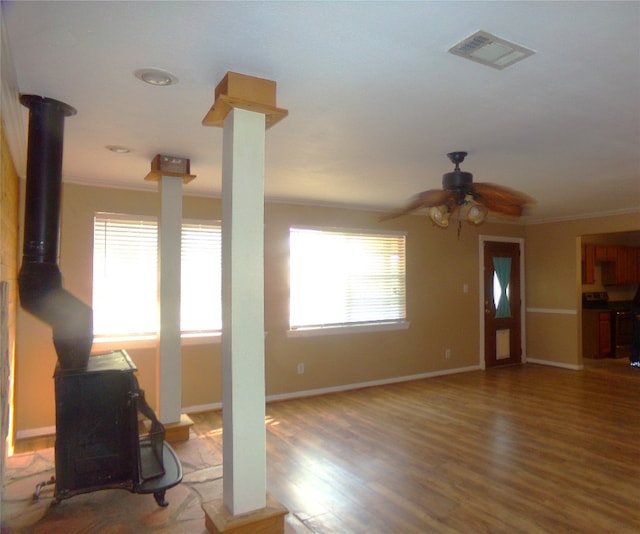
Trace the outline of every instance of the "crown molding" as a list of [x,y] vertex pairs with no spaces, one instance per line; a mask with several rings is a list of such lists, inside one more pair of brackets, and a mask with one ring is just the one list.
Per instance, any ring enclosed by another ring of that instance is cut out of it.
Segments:
[[630,208],[624,208],[581,214],[576,214],[564,216],[535,219],[526,221],[526,225],[530,226],[542,224],[573,221],[587,219],[591,219],[631,214],[640,214],[640,207],[634,207]]

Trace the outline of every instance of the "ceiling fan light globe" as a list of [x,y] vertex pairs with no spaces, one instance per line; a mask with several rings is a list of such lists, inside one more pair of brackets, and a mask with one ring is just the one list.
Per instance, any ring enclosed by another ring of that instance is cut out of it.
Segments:
[[447,208],[443,206],[437,206],[429,208],[429,215],[432,221],[439,226],[443,228],[448,227],[449,223],[450,214]]
[[468,211],[467,217],[468,221],[474,224],[478,225],[482,223],[486,219],[488,212],[487,208],[479,204],[472,204]]

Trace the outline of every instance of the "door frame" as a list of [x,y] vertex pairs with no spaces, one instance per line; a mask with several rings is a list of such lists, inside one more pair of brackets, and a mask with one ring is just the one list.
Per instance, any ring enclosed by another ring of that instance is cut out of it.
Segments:
[[519,245],[520,253],[520,288],[521,310],[521,349],[522,351],[521,362],[525,364],[527,360],[526,349],[526,330],[525,326],[526,322],[525,287],[525,261],[524,238],[484,235],[479,235],[479,265],[478,269],[479,283],[479,329],[479,365],[482,370],[486,369],[484,354],[485,346],[485,322],[484,299],[484,246],[485,242],[502,242],[515,243]]

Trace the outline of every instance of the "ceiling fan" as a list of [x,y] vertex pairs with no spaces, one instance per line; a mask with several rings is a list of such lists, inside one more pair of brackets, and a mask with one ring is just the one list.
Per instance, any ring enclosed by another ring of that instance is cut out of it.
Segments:
[[404,207],[382,216],[381,221],[392,219],[422,208],[428,208],[429,217],[439,226],[448,227],[450,216],[458,210],[464,213],[468,221],[474,224],[481,224],[490,211],[509,216],[517,217],[521,216],[526,205],[533,201],[529,196],[521,192],[502,186],[490,183],[473,183],[473,174],[461,170],[460,165],[467,156],[467,152],[460,151],[446,154],[455,165],[455,169],[443,175],[443,190],[429,190],[419,193]]

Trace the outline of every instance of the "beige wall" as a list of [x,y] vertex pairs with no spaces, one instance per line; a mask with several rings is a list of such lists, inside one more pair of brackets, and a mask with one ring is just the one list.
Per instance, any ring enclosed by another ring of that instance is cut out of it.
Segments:
[[582,236],[597,234],[634,231],[640,230],[640,217],[638,213],[526,226],[526,290],[528,311],[526,316],[527,340],[527,357],[537,361],[547,361],[573,368],[582,366],[581,341],[581,258],[580,249]]
[[[130,213],[144,215],[157,215],[159,199],[157,194],[63,184],[60,254],[60,264],[64,287],[79,298],[90,304],[92,296],[92,264],[93,216],[96,211]],[[17,348],[18,360],[16,398],[16,431],[53,426],[55,422],[55,410],[52,378],[57,360],[53,346],[50,327],[19,309],[18,318]],[[183,404],[189,406],[213,401],[208,393],[200,394],[189,383],[203,380],[200,373],[214,372],[214,362],[219,360],[218,346],[185,347],[184,353],[185,381]],[[155,397],[155,349],[123,346],[130,354],[139,369],[139,381],[151,403]],[[218,205],[209,200],[198,198],[186,198],[184,202],[185,216],[199,218],[219,218]],[[218,381],[214,380],[213,391],[219,391]],[[93,351],[100,351],[100,347],[96,344]]]
[[[434,227],[427,218],[414,215],[379,224],[375,212],[270,203],[266,207],[265,243],[266,387],[268,396],[282,395],[475,366],[479,363],[478,235],[525,237],[527,358],[577,368],[581,363],[580,314],[580,235],[640,230],[638,214],[524,226],[491,223],[476,227],[465,224],[459,239],[454,228],[444,230]],[[299,338],[288,338],[288,228],[293,225],[391,229],[407,231],[407,314],[411,327],[407,330]],[[158,195],[154,193],[64,184],[60,265],[66,288],[90,304],[91,300],[92,223],[94,211],[107,211],[138,214],[158,214]],[[19,310],[17,337],[16,421],[18,432],[54,426],[55,414],[52,376],[56,361],[49,327]],[[183,407],[215,405],[221,400],[219,343],[183,346]],[[155,348],[125,346],[138,367],[140,382],[150,400],[155,399]],[[214,198],[184,197],[184,217],[220,219],[220,202]],[[297,375],[297,363],[305,363],[305,374]],[[443,358],[446,348],[451,349],[451,360]],[[469,293],[463,293],[463,284],[469,284]]]
[[[427,217],[411,216],[384,223],[377,222],[378,214],[362,211],[269,203],[265,212],[265,271],[266,385],[267,395],[282,395],[473,366],[479,363],[478,239],[480,234],[522,237],[525,228],[515,225],[486,224],[479,227],[464,224],[459,239],[455,227],[444,230],[434,227]],[[300,338],[288,338],[288,230],[291,225],[327,226],[351,228],[375,228],[407,231],[407,313],[410,326],[408,330]],[[64,184],[60,267],[66,288],[87,303],[91,303],[92,239],[93,214],[96,210],[140,214],[158,214],[158,194],[152,193]],[[52,377],[56,361],[49,328],[20,310],[18,320],[17,428],[22,431],[52,426],[56,423]],[[220,344],[183,346],[183,407],[210,405],[221,401],[220,366]],[[155,349],[125,346],[139,369],[139,380],[151,401],[155,396]],[[185,197],[183,215],[187,218],[220,218],[220,202],[215,199]],[[305,374],[297,375],[297,363],[305,363]],[[451,348],[451,359],[445,360],[444,351]],[[469,284],[469,293],[463,293],[463,284]]]

